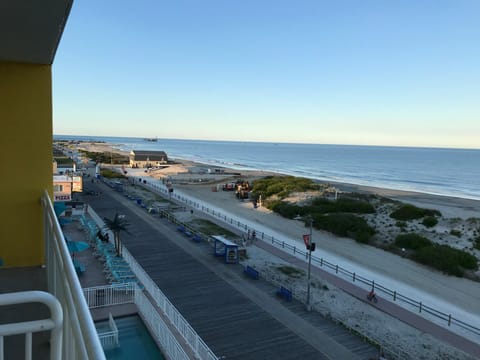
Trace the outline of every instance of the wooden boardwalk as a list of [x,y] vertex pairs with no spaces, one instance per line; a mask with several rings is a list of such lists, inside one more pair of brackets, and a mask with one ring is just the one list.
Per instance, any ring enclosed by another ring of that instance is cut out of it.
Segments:
[[207,243],[195,243],[176,231],[176,227],[165,220],[150,215],[131,201],[102,184],[88,184],[85,188],[103,192],[100,196],[85,196],[84,200],[88,202],[101,217],[113,217],[115,213],[125,214],[130,224],[130,235],[123,233],[122,238],[129,251],[218,357],[228,359],[372,359],[378,354],[378,350],[342,327],[321,317],[318,313],[305,311],[304,305],[297,302],[287,303],[276,297],[274,287],[263,281],[255,281],[244,276],[241,265],[228,265],[213,256],[213,252]]

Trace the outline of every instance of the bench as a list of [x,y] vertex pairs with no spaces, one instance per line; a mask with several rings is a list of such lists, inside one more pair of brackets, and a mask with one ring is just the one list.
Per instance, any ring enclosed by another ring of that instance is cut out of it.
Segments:
[[282,286],[281,286],[279,290],[276,291],[277,296],[285,298],[285,300],[290,301],[292,301],[292,292],[286,288]]
[[196,234],[195,234],[192,239],[194,242],[200,242],[202,241],[202,237],[200,235]]
[[259,278],[259,272],[253,268],[247,265],[244,269],[244,273],[254,279],[258,280]]

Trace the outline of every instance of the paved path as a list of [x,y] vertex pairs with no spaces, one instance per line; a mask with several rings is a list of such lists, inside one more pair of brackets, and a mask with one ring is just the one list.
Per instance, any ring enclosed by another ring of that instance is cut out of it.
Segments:
[[[85,188],[92,187],[103,192],[101,196],[85,198],[101,217],[113,217],[116,211],[126,215],[131,224],[130,231],[132,235],[123,234],[124,242],[132,254],[213,351],[216,355],[231,359],[372,359],[377,353],[376,349],[350,333],[340,326],[322,318],[316,313],[306,313],[303,306],[288,309],[275,295],[275,288],[262,281],[256,281],[244,278],[241,265],[227,265],[212,256],[212,251],[207,244],[195,244],[177,232],[172,224],[149,215],[144,210],[102,184],[88,184]],[[323,320],[323,326],[316,325]]]

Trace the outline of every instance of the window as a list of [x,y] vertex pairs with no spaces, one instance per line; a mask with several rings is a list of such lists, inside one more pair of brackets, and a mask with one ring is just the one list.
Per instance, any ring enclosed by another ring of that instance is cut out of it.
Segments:
[[54,185],[54,192],[63,192],[63,185],[55,184]]

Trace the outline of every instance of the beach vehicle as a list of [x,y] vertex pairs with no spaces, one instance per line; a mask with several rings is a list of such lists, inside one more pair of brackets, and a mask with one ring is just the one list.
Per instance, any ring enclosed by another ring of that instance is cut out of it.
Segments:
[[227,183],[223,185],[222,190],[225,191],[234,191],[236,187],[236,184],[234,183]]

